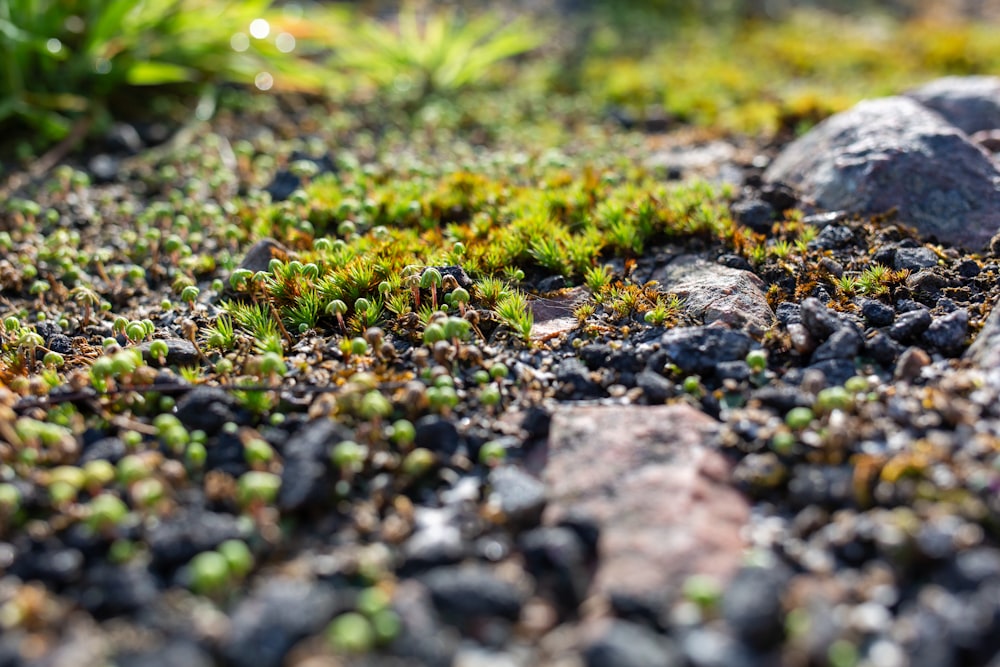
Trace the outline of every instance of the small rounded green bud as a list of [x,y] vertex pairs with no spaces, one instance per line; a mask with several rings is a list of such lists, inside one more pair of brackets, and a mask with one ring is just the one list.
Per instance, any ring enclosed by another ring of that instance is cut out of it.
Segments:
[[356,472],[362,468],[367,457],[367,448],[351,440],[346,440],[338,443],[334,446],[331,455],[331,460],[335,466],[342,470]]
[[785,422],[788,427],[794,430],[801,430],[809,426],[814,417],[813,411],[807,407],[796,407],[789,410],[785,417]]
[[373,649],[376,641],[376,633],[368,619],[362,614],[355,612],[349,612],[339,616],[332,621],[328,627],[326,633],[328,640],[335,650],[347,653],[365,653]]
[[767,369],[767,355],[765,351],[761,350],[751,350],[746,357],[746,362],[752,372],[759,373]]
[[483,444],[480,449],[478,458],[480,462],[485,465],[494,465],[499,462],[503,461],[506,457],[506,448],[499,442],[494,439]]
[[164,362],[168,354],[169,350],[168,344],[162,340],[155,340],[150,343],[149,351],[150,356],[162,363]]
[[244,444],[244,457],[247,463],[251,465],[258,464],[265,464],[271,461],[274,457],[274,451],[269,443],[259,438],[253,438]]
[[194,556],[189,565],[190,586],[195,592],[201,594],[213,594],[221,591],[229,581],[231,575],[229,565],[225,557],[216,551],[206,551]]
[[251,572],[254,566],[254,557],[247,545],[244,541],[237,539],[231,539],[224,542],[217,547],[217,551],[224,557],[227,563],[229,570],[239,578],[244,578]]
[[683,381],[682,386],[683,392],[694,395],[700,394],[702,389],[701,386],[700,378],[696,376],[688,376]]
[[350,351],[352,355],[364,355],[368,353],[369,349],[367,341],[361,337],[354,337],[350,343]]
[[822,389],[817,395],[815,406],[820,412],[829,412],[833,410],[848,410],[853,404],[853,398],[847,390],[841,386],[835,386]]
[[95,459],[88,462],[84,465],[83,470],[86,479],[85,483],[87,487],[103,487],[113,482],[116,476],[117,472],[113,464],[104,459]]
[[192,467],[197,469],[203,467],[207,458],[207,450],[204,444],[199,442],[190,442],[185,451],[185,458]]
[[200,294],[199,288],[190,284],[182,290],[180,297],[183,302],[193,304],[198,298]]
[[103,493],[91,500],[87,507],[88,512],[86,522],[93,530],[100,530],[117,525],[128,515],[128,509],[125,503],[117,497],[108,493]]
[[423,339],[425,344],[431,345],[435,342],[446,339],[445,327],[435,322],[427,325],[424,330]]
[[796,443],[796,439],[794,435],[787,431],[780,431],[773,436],[771,440],[771,448],[775,453],[784,455],[791,453]]
[[22,500],[22,495],[18,487],[10,483],[0,483],[0,517],[8,517],[17,512],[20,508]]
[[64,357],[59,352],[49,351],[43,356],[43,364],[48,367],[56,368],[64,365],[65,361]]
[[850,394],[857,394],[867,392],[869,388],[869,384],[867,379],[861,376],[853,376],[845,382],[844,387]]
[[479,394],[479,399],[482,404],[486,406],[494,406],[499,404],[502,398],[500,388],[495,385],[490,385],[482,388]]
[[241,504],[246,505],[259,501],[268,504],[274,503],[281,485],[281,477],[275,474],[261,471],[249,471],[240,477],[238,481],[238,493]]
[[436,457],[433,452],[425,448],[416,448],[408,453],[404,458],[401,464],[401,469],[403,473],[413,477],[418,477],[423,475],[432,469],[436,462]]
[[396,420],[392,425],[392,431],[391,438],[394,443],[401,445],[409,445],[415,440],[415,427],[411,421],[404,419]]

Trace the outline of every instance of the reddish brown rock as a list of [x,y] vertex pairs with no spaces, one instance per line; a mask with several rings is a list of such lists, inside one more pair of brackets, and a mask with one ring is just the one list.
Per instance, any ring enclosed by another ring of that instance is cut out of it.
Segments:
[[633,599],[658,607],[674,594],[687,577],[697,573],[726,578],[739,566],[744,545],[741,530],[750,516],[748,501],[729,484],[730,466],[723,457],[704,444],[718,429],[718,423],[693,407],[680,404],[665,406],[590,406],[561,408],[553,414],[549,438],[549,460],[543,475],[550,494],[544,521],[553,524],[568,516],[588,518],[600,527],[599,562],[593,590],[614,599]]
[[753,273],[707,261],[692,255],[680,257],[653,272],[652,278],[659,281],[661,290],[675,294],[683,299],[688,312],[704,319],[705,324],[719,322],[738,329],[745,329],[756,336],[761,334],[773,325],[775,318],[766,298],[766,289],[762,280]]

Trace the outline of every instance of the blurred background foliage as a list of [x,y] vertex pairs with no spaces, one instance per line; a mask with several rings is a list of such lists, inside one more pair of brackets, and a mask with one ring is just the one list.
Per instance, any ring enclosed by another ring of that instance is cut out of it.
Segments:
[[536,0],[425,2],[277,2],[270,0],[0,0],[0,155],[14,146],[24,162],[60,141],[74,147],[103,132],[115,119],[156,118],[180,123],[210,117],[220,90],[247,96],[282,95],[335,108],[373,105],[394,122],[448,122],[448,118],[515,124],[530,117],[551,116],[544,109],[571,108],[596,120],[613,116],[627,126],[668,128],[688,123],[716,133],[746,133],[768,137],[783,132],[797,132],[864,97],[892,93],[944,74],[1000,73],[999,0],[930,1],[660,0]]

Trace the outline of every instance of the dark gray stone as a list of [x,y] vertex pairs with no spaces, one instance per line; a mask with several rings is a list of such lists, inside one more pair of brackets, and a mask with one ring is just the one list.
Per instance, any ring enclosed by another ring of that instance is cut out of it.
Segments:
[[500,579],[489,567],[474,565],[438,567],[420,579],[430,592],[434,605],[443,618],[461,625],[485,618],[498,618],[514,621],[518,618],[524,601],[524,594],[510,582]]
[[904,269],[913,271],[917,271],[924,268],[929,268],[937,266],[939,258],[930,248],[921,247],[915,248],[898,248],[895,254],[893,264],[894,268],[898,270]]
[[709,374],[714,372],[718,364],[727,361],[743,360],[755,344],[749,336],[741,332],[717,327],[679,327],[669,330],[662,336],[661,345],[671,362],[687,373]]
[[78,461],[81,466],[91,461],[100,459],[108,461],[115,464],[128,453],[126,445],[120,438],[114,437],[106,437],[98,440],[88,445],[86,445]]
[[662,404],[669,398],[675,394],[675,385],[659,373],[652,370],[647,369],[640,372],[636,377],[636,386],[643,390],[643,395],[650,404]]
[[516,523],[537,523],[545,506],[545,487],[542,482],[516,466],[508,465],[494,469],[490,472],[488,480],[491,490],[488,500],[497,506],[507,519]]
[[232,614],[229,632],[222,641],[221,651],[228,664],[240,667],[281,667],[288,652],[296,642],[321,630],[338,612],[346,610],[345,601],[330,585],[320,582],[310,582],[276,578],[268,582],[240,603]]
[[852,243],[854,239],[853,231],[848,226],[837,224],[830,224],[822,229],[816,237],[807,244],[810,249],[829,250],[840,249],[846,247]]
[[895,317],[895,311],[891,306],[876,300],[869,299],[864,301],[862,305],[862,314],[869,325],[876,327],[883,327],[892,324]]
[[565,612],[572,613],[585,598],[590,582],[591,561],[587,548],[574,530],[564,526],[538,528],[523,534],[518,545],[523,555],[526,570],[534,577],[541,592],[550,595],[554,603],[564,608]]
[[814,363],[831,359],[853,359],[857,354],[863,342],[861,334],[853,327],[845,326],[835,332],[821,345],[814,352],[810,360]]
[[115,656],[113,663],[119,667],[211,667],[214,663],[210,654],[201,648],[191,640],[181,639],[147,650],[126,652]]
[[391,653],[407,659],[415,659],[419,665],[430,667],[452,667],[458,643],[458,638],[454,630],[444,625],[437,614],[428,591],[425,586],[413,579],[404,579],[395,587],[393,597],[393,607],[401,621],[401,632],[388,648]]
[[769,233],[776,218],[776,211],[772,205],[761,199],[749,199],[734,203],[731,208],[731,213],[737,222],[759,233]]
[[281,484],[277,500],[278,507],[284,511],[295,511],[323,507],[331,497],[332,480],[329,453],[338,442],[351,439],[352,434],[348,429],[328,418],[320,418],[307,423],[298,429],[281,450],[284,460]]
[[764,173],[765,180],[788,182],[822,208],[871,215],[897,209],[900,221],[915,227],[922,235],[971,249],[981,249],[1000,228],[1000,171],[987,154],[971,142],[962,131],[948,124],[942,117],[906,97],[891,97],[861,102],[852,109],[833,116],[787,147]]
[[289,250],[283,245],[274,239],[266,238],[255,243],[248,251],[238,268],[249,270],[253,272],[263,271],[267,271],[271,259],[279,259],[286,260],[289,255]]
[[[164,359],[164,365],[173,366],[185,366],[199,363],[200,359],[195,345],[190,341],[183,339],[161,339],[167,344],[167,352]],[[159,358],[153,357],[149,349],[154,341],[145,341],[136,346],[146,362],[155,365],[160,365]]]
[[776,211],[783,212],[796,207],[798,200],[794,189],[783,183],[764,183],[760,189],[760,198],[773,206]]
[[794,467],[788,485],[789,500],[794,507],[801,508],[813,505],[831,508],[851,507],[854,503],[853,470],[850,466],[799,465]]
[[722,607],[723,616],[732,632],[743,641],[758,649],[767,649],[780,642],[784,635],[784,611],[782,605],[782,594],[788,580],[787,574],[777,569],[769,569],[758,567],[747,567],[740,570],[729,583],[723,596]]
[[68,355],[73,353],[73,348],[72,339],[61,333],[56,333],[47,339],[46,345],[50,351],[63,355]]
[[646,627],[622,620],[613,620],[608,622],[598,631],[599,635],[583,650],[583,656],[586,667],[681,667],[684,663],[684,659],[673,643],[663,636]]
[[959,552],[946,568],[937,572],[935,578],[939,583],[950,590],[959,591],[973,591],[978,589],[988,582],[995,582],[1000,581],[1000,550],[994,547],[982,546]]
[[213,512],[192,510],[179,512],[153,525],[146,533],[146,541],[151,553],[153,565],[161,569],[171,569],[184,564],[197,554],[214,548],[226,540],[237,538],[241,536],[238,518],[233,515]]
[[79,597],[81,604],[97,618],[105,618],[133,614],[149,606],[160,594],[156,587],[156,580],[145,565],[113,565],[104,561],[89,568],[85,576],[85,582]]
[[829,309],[818,298],[810,297],[803,301],[800,308],[802,323],[811,334],[818,340],[824,340],[844,325],[840,315]]
[[683,651],[690,667],[757,667],[762,664],[760,657],[729,635],[717,630],[712,629],[698,628],[684,634],[682,644]]
[[934,269],[921,269],[907,277],[905,285],[911,290],[916,300],[932,305],[938,300],[940,291],[948,285],[948,281],[939,273]]
[[961,349],[968,331],[968,312],[960,309],[933,319],[927,330],[923,333],[923,341],[948,354],[954,353]]
[[823,360],[812,364],[806,368],[808,369],[817,370],[823,373],[827,386],[840,385],[847,381],[849,378],[857,374],[857,370],[855,363],[852,359],[843,359],[835,358]]
[[810,407],[813,403],[812,396],[795,387],[784,385],[768,385],[755,391],[751,395],[752,399],[758,401],[764,406],[772,408],[783,415],[795,407]]
[[883,332],[877,332],[865,341],[864,353],[873,360],[884,366],[891,366],[903,351],[904,347]]
[[953,76],[941,78],[907,92],[906,95],[941,115],[946,121],[970,135],[982,131],[1000,128],[1000,77],[990,76]]
[[554,369],[555,380],[561,385],[560,394],[564,397],[595,397],[602,393],[600,386],[591,378],[590,371],[582,361],[575,357],[569,357],[562,360]]
[[786,301],[778,304],[775,310],[775,315],[780,323],[785,325],[801,323],[801,308],[799,304]]
[[447,522],[438,522],[421,527],[412,534],[403,545],[403,553],[405,560],[403,568],[405,572],[414,572],[423,571],[433,568],[458,563],[468,552],[467,546],[457,525]]
[[454,424],[448,420],[436,415],[426,415],[418,420],[415,425],[415,446],[424,448],[450,456],[456,453],[461,443],[459,434]]
[[206,443],[207,456],[205,462],[205,471],[221,471],[235,478],[239,477],[249,469],[245,454],[245,447],[242,441],[236,433],[222,432],[210,438]]
[[739,382],[749,379],[750,375],[750,369],[748,364],[743,360],[721,362],[716,366],[716,377],[720,380],[730,379]]
[[913,339],[923,333],[932,324],[932,318],[929,312],[926,308],[920,308],[900,314],[896,319],[893,325],[889,328],[887,332],[890,337],[896,341],[905,342]]
[[227,423],[235,420],[236,400],[230,393],[217,387],[201,386],[194,388],[186,394],[177,402],[176,415],[183,424],[190,429],[200,429],[210,434],[216,433]]

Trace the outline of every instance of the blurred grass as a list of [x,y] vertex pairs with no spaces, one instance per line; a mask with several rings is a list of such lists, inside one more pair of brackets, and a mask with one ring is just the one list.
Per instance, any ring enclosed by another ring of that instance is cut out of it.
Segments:
[[[152,115],[193,102],[208,87],[224,84],[240,86],[248,96],[265,90],[308,92],[336,107],[373,107],[395,122],[420,124],[470,118],[496,124],[571,122],[582,115],[598,121],[610,107],[622,108],[639,120],[650,113],[718,132],[770,136],[782,132],[797,132],[864,97],[890,94],[946,74],[1000,73],[998,24],[954,10],[960,4],[916,1],[825,3],[839,8],[865,6],[866,12],[850,13],[798,8],[789,0],[779,13],[768,14],[764,1],[584,0],[433,3],[337,3],[272,5],[271,0],[0,0],[0,138],[22,137],[22,158],[65,138],[81,117],[94,121],[93,137],[112,120],[138,112]],[[265,37],[249,36],[251,21],[262,18],[269,22]],[[279,46],[278,35],[292,36],[295,47],[287,51]],[[253,86],[259,74],[267,74],[267,85]]]

